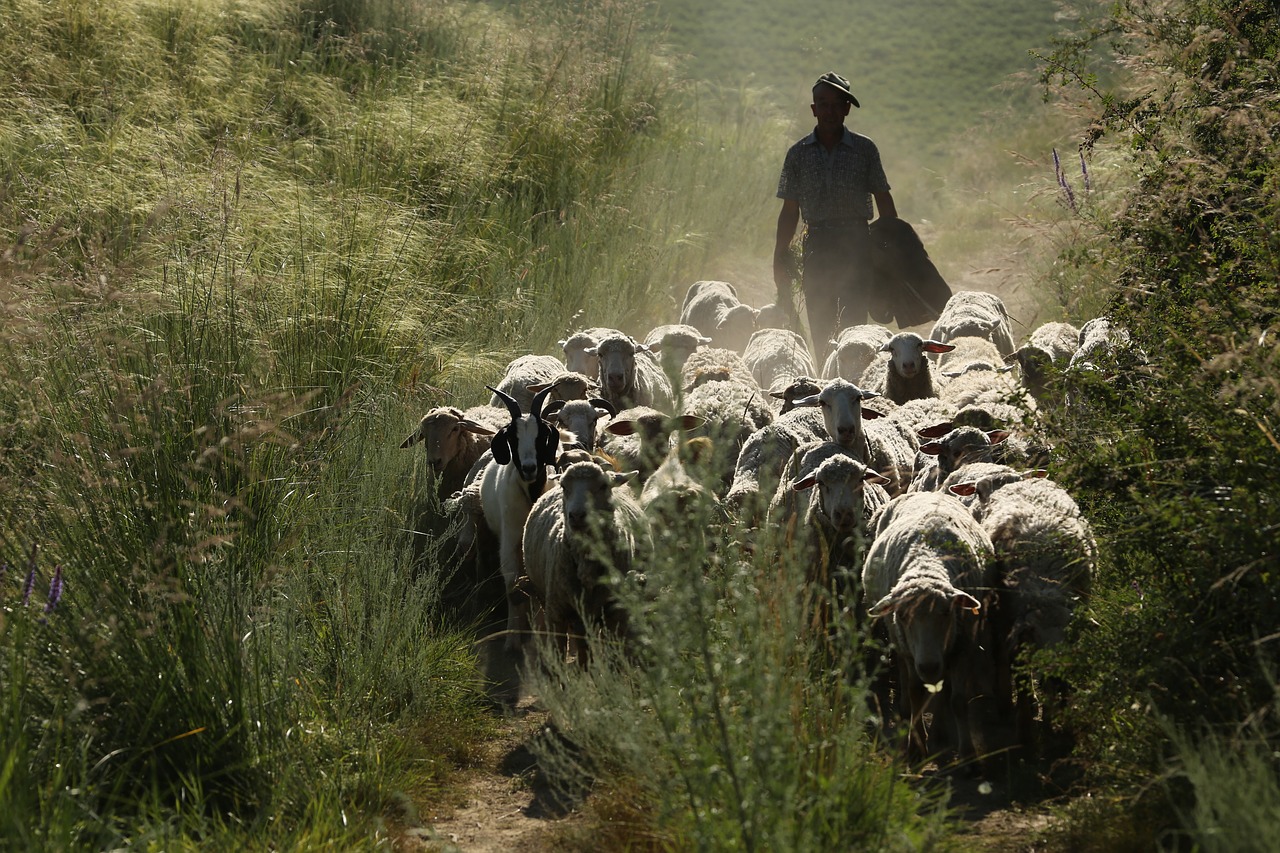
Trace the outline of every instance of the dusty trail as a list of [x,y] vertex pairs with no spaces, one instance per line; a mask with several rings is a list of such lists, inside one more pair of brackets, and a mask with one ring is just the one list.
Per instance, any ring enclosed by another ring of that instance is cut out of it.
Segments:
[[499,735],[487,744],[482,758],[474,766],[459,772],[450,803],[422,812],[422,825],[405,831],[396,849],[437,853],[541,853],[556,849],[554,841],[557,833],[580,819],[575,813],[565,813],[556,807],[547,792],[539,787],[533,758],[526,745],[546,725],[547,715],[522,704],[515,713],[501,719]]

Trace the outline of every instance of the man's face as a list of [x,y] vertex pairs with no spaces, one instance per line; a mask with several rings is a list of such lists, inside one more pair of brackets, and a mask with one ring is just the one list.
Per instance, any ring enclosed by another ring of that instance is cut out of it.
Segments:
[[811,109],[820,130],[834,130],[843,126],[845,117],[849,114],[851,103],[840,93],[828,85],[818,85],[813,91],[814,100],[811,105]]

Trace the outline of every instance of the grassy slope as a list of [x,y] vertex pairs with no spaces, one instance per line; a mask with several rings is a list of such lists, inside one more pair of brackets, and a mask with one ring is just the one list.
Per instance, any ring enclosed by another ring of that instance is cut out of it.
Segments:
[[791,0],[762,4],[717,0],[659,0],[661,12],[669,22],[669,37],[676,51],[686,56],[689,75],[730,87],[767,87],[778,104],[796,115],[796,128],[806,128],[809,88],[818,74],[834,69],[850,79],[863,107],[853,118],[874,137],[901,151],[893,155],[899,160],[919,158],[925,165],[941,165],[956,137],[970,128],[978,114],[1012,100],[1024,103],[1026,92],[1011,95],[997,90],[1010,75],[1034,68],[1028,49],[1043,48],[1057,29],[1054,3],[968,0],[942,4],[921,0],[883,3],[872,0],[805,2]]

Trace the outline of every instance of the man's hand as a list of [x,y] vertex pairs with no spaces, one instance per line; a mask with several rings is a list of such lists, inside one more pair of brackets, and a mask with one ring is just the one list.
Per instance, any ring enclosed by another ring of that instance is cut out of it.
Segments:
[[777,292],[777,305],[781,308],[790,316],[795,316],[795,309],[792,295],[795,272],[794,260],[789,251],[785,253],[775,253],[773,265],[773,276]]

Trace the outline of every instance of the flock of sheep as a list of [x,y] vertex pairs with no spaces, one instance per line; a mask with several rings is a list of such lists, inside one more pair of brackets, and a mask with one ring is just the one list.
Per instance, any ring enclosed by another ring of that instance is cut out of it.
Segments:
[[642,578],[655,542],[676,515],[707,511],[742,538],[792,550],[813,589],[839,589],[839,606],[872,624],[895,658],[875,690],[885,717],[902,716],[915,758],[955,751],[963,761],[1008,744],[990,743],[990,719],[1014,720],[1016,746],[1032,747],[1034,718],[1052,713],[1056,686],[1015,676],[1014,663],[1024,651],[1061,643],[1074,609],[1089,593],[1097,549],[1089,525],[1065,488],[1044,477],[1050,449],[1037,435],[1038,409],[1062,402],[1063,377],[1089,368],[1099,349],[1124,341],[1124,331],[1099,318],[1078,329],[1064,323],[1045,323],[1017,347],[1006,308],[997,296],[973,290],[954,293],[928,337],[869,324],[845,328],[818,367],[806,343],[771,309],[746,306],[728,282],[699,281],[687,291],[679,323],[657,327],[641,340],[609,328],[586,328],[560,342],[564,358],[530,355],[514,360],[486,403],[466,410],[441,407],[427,413],[401,447],[423,444],[446,512],[457,524],[460,549],[502,576],[506,592],[506,651],[519,658],[533,631],[559,638],[559,646],[586,661],[590,631],[605,631],[627,642],[633,618],[615,592],[620,580]]

